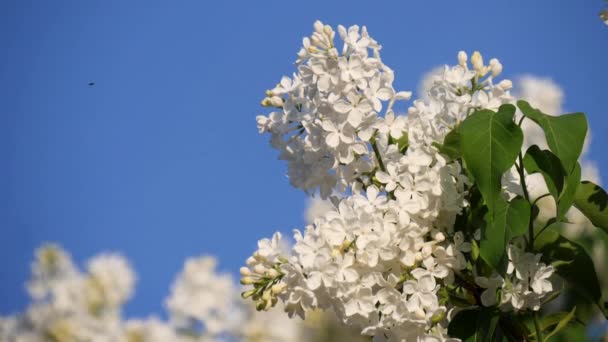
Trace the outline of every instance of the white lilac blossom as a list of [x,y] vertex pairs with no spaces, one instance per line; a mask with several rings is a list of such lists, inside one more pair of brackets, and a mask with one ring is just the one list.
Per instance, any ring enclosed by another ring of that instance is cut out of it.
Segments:
[[[501,63],[493,58],[486,66],[480,53],[472,53],[470,69],[464,51],[458,54],[459,65],[444,67],[429,80],[425,100],[415,100],[405,116],[395,114],[392,108],[395,101],[409,99],[411,92],[395,92],[391,85],[395,74],[380,59],[380,45],[370,37],[365,27],[337,28],[343,43],[334,43],[335,33],[331,27],[316,21],[313,37],[304,39],[304,46],[298,55],[297,71],[292,78],[284,77],[276,88],[267,92],[263,105],[277,107],[274,112],[257,118],[260,133],[270,133],[272,145],[288,163],[289,177],[293,185],[308,192],[320,191],[322,198],[333,194],[334,209],[320,215],[302,231],[294,231],[295,244],[289,254],[279,251],[281,233],[260,241],[257,250],[241,271],[242,283],[254,287],[242,295],[256,300],[258,309],[267,310],[280,300],[288,314],[303,317],[313,309],[332,309],[343,323],[358,328],[362,334],[393,341],[415,340],[446,341],[447,313],[452,307],[440,298],[442,289],[453,284],[457,274],[466,268],[471,252],[471,244],[455,225],[455,218],[468,204],[465,198],[470,182],[462,171],[462,166],[439,152],[435,144],[441,144],[448,133],[474,111],[480,109],[496,110],[500,105],[514,101],[508,92],[513,85],[509,80],[495,81],[503,69]],[[526,269],[525,284],[532,295],[513,308],[531,307],[537,310],[536,301],[552,290],[546,282],[553,269],[540,264]],[[506,283],[478,278],[490,291],[482,297],[486,305],[496,304],[490,293]]]
[[189,258],[185,263],[184,269],[173,284],[171,293],[166,303],[173,324],[181,330],[199,333],[199,329],[203,328],[206,335],[211,336],[217,336],[230,330],[232,323],[230,317],[234,315],[235,307],[234,299],[237,291],[230,276],[226,274],[219,274],[216,270],[216,259],[212,257]]
[[74,266],[68,254],[56,245],[48,245],[37,250],[36,259],[32,267],[32,277],[28,284],[28,288],[33,301],[24,314],[0,320],[0,341],[40,341],[49,339],[55,341],[119,341],[122,335],[121,326],[118,319],[123,304],[131,295],[135,280],[134,274],[126,260],[118,254],[103,254],[90,260],[87,273],[83,273]]
[[[135,275],[126,259],[115,253],[103,253],[91,259],[84,271],[75,266],[68,253],[56,245],[50,244],[37,249],[31,277],[27,285],[32,301],[24,313],[0,318],[0,341],[15,342],[40,342],[44,341],[65,342],[81,341],[108,342],[181,342],[258,341],[297,342],[310,341],[315,334],[312,328],[297,320],[290,319],[279,309],[258,313],[250,301],[243,301],[231,276],[216,270],[217,260],[209,255],[188,259],[175,281],[166,302],[169,320],[162,320],[154,316],[146,318],[124,318],[121,312],[122,307],[133,293]],[[322,316],[319,322],[329,322],[326,317]]]

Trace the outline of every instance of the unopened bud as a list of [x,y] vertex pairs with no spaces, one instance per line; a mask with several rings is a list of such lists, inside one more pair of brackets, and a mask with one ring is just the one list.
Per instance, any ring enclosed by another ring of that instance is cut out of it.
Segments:
[[426,318],[426,315],[423,309],[420,308],[415,311],[416,318],[421,319],[421,320]]
[[432,317],[432,323],[436,324],[442,321],[445,317],[445,313],[446,312],[442,311],[441,312],[437,314]]
[[252,274],[251,270],[247,267],[241,267],[240,270],[240,274],[242,277],[251,276]]
[[504,91],[511,89],[513,86],[512,82],[509,80],[506,79],[499,82],[498,86]]
[[439,242],[441,242],[445,240],[445,235],[441,232],[437,232],[434,236],[434,240],[435,240]]
[[271,102],[269,97],[264,98],[261,102],[261,105],[264,107],[269,107],[271,106]]
[[272,268],[266,271],[267,276],[271,278],[275,278],[279,276],[279,272],[276,269]]
[[258,265],[255,265],[254,269],[253,269],[255,273],[262,275],[266,272],[267,268],[260,264],[256,264]]
[[260,299],[256,304],[256,310],[260,311],[264,310],[266,305],[266,301],[265,301],[262,299]]
[[270,102],[272,106],[277,107],[282,107],[283,105],[283,100],[281,97],[277,96],[274,96],[270,97]]
[[465,68],[466,68],[467,64],[468,57],[465,51],[459,51],[458,56],[458,61],[459,65]]
[[502,64],[500,63],[498,59],[494,58],[490,60],[489,64],[490,70],[492,74],[492,77],[496,77],[497,76],[502,72],[503,68]]
[[335,248],[333,249],[331,254],[333,258],[335,258],[342,254],[342,250],[339,248]]
[[313,35],[311,38],[312,45],[313,44],[317,46],[321,45],[321,42],[317,35]]
[[418,252],[416,252],[414,257],[416,262],[419,262],[423,260],[423,256],[422,253]]
[[482,71],[484,67],[483,58],[479,51],[475,51],[472,56],[471,59],[471,63],[473,66],[474,70],[478,71],[478,72]]
[[270,301],[272,297],[272,295],[271,291],[267,290],[265,291],[264,291],[262,295],[262,299],[266,301]]
[[344,240],[341,245],[340,248],[342,251],[346,251],[350,246],[351,245],[351,241],[345,240]]
[[257,289],[251,289],[253,290],[246,291],[241,293],[241,297],[244,299],[246,299],[250,297],[255,294],[256,290]]
[[325,34],[326,35],[330,38],[333,38],[334,32],[331,26],[329,25],[325,25],[323,30]]
[[431,255],[433,250],[432,249],[431,245],[428,245],[428,244],[423,247],[421,252],[422,252],[423,257],[426,257]]
[[316,32],[323,33],[324,26],[322,22],[318,20],[314,22],[314,29]]
[[240,279],[240,283],[243,285],[250,285],[254,284],[256,280],[252,277],[243,277]]
[[252,265],[255,263],[256,263],[256,259],[254,257],[250,257],[246,260],[246,264],[251,266]]
[[286,284],[281,282],[276,284],[271,287],[271,290],[274,295],[277,295],[283,292],[287,286]]

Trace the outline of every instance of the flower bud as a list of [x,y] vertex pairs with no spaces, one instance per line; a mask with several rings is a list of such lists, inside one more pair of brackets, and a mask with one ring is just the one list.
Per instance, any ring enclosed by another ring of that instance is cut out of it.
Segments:
[[433,237],[437,242],[441,242],[445,240],[445,235],[441,232],[438,231],[437,233],[436,231]]
[[271,290],[274,295],[277,295],[281,293],[285,290],[287,286],[286,284],[281,282],[276,284],[271,287]]
[[503,68],[502,64],[500,63],[498,59],[494,58],[490,60],[489,64],[490,70],[492,74],[492,77],[496,77],[497,76],[502,72]]
[[256,264],[254,268],[254,272],[260,275],[266,274],[265,273],[267,268],[260,264]]
[[243,277],[240,279],[240,283],[243,285],[250,285],[254,284],[256,280],[252,277]]
[[433,250],[431,245],[428,244],[424,246],[421,251],[423,257],[427,257],[431,255]]
[[273,268],[266,270],[266,275],[271,278],[275,278],[279,276],[279,272],[275,269]]
[[273,96],[270,98],[270,102],[273,107],[282,107],[283,105],[283,100],[281,97],[277,96]]
[[251,289],[253,290],[246,291],[241,293],[241,297],[244,299],[246,299],[250,297],[255,294],[256,290],[257,289]]
[[264,107],[269,107],[271,106],[271,102],[269,97],[264,98],[261,102],[261,105]]
[[419,308],[415,311],[415,317],[422,320],[426,318],[426,315],[423,309]]
[[465,51],[459,51],[458,54],[458,59],[459,65],[465,68],[467,67],[467,63],[468,57]]
[[311,40],[312,44],[317,46],[322,45],[322,43],[317,35],[313,35],[311,38]]
[[315,31],[315,32],[322,33],[323,33],[324,27],[323,23],[321,21],[317,20],[318,21],[315,21],[313,26]]
[[498,84],[498,88],[499,87],[504,91],[511,89],[513,86],[511,81],[506,79],[504,80],[503,80]]
[[471,59],[471,63],[473,66],[474,70],[478,71],[478,72],[482,71],[484,67],[483,58],[479,51],[475,51],[472,56]]
[[256,259],[254,257],[250,256],[246,261],[246,264],[251,266],[252,265],[255,263],[256,263]]
[[262,299],[265,301],[270,301],[272,297],[272,295],[271,291],[267,290],[265,291],[264,291],[262,295]]
[[241,267],[240,270],[240,274],[242,277],[251,276],[252,274],[251,270],[249,268],[245,267]]

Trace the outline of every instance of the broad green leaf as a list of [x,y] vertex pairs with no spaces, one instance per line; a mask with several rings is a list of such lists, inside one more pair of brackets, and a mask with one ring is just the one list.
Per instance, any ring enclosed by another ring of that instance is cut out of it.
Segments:
[[554,325],[555,325],[554,329],[548,334],[544,337],[544,341],[548,341],[552,337],[566,327],[570,321],[574,318],[576,307],[575,307],[568,313],[564,312],[555,314],[544,317],[541,323],[543,330],[545,330]]
[[445,136],[443,144],[437,144],[436,147],[438,148],[439,152],[449,157],[454,160],[460,158],[461,154],[460,149],[460,140],[459,125]]
[[527,151],[523,161],[524,167],[529,174],[537,173],[541,173],[544,179],[550,194],[553,196],[556,201],[557,201],[564,187],[564,183],[565,173],[560,161],[550,150],[542,150],[536,145],[532,145]]
[[559,158],[567,173],[571,173],[575,166],[582,151],[584,141],[587,131],[587,122],[584,113],[576,113],[553,116],[542,113],[540,110],[533,108],[527,101],[518,101],[517,105],[524,115],[538,124],[544,131],[547,143],[552,152]]
[[496,330],[499,320],[499,315],[494,311],[490,309],[482,309],[479,315],[477,322],[476,342],[490,342],[495,340],[495,334]]
[[481,311],[478,309],[466,309],[458,312],[452,319],[449,324],[448,329],[448,333],[450,337],[458,338],[465,342],[476,342],[476,337],[477,323]]
[[542,254],[543,261],[546,263],[553,263],[557,274],[564,279],[571,288],[592,303],[601,304],[601,289],[592,260],[582,246],[567,239],[549,228],[544,231],[534,242],[534,247],[535,251]]
[[559,220],[563,222],[566,214],[572,205],[574,200],[575,195],[579,186],[581,177],[581,167],[579,163],[577,163],[572,173],[568,174],[566,177],[566,182],[565,187],[558,201],[558,213],[557,213]]
[[498,199],[495,203],[495,211],[486,213],[486,224],[482,226],[482,235],[480,243],[480,255],[487,263],[500,273],[505,270],[506,262],[506,244],[509,239],[509,232],[507,228],[507,219],[509,207],[509,203],[502,199]]
[[600,186],[588,181],[581,182],[576,191],[574,198],[574,206],[578,209],[591,221],[593,225],[602,229],[608,233],[608,195]]
[[473,113],[462,122],[459,127],[461,152],[467,169],[476,182],[490,212],[494,210],[496,201],[501,200],[501,177],[514,163],[521,149],[523,138],[522,130],[512,121],[516,108],[512,105],[502,105],[496,113],[490,110],[481,110]]
[[509,228],[511,237],[514,237],[524,235],[527,231],[530,220],[531,210],[530,203],[522,197],[515,197],[509,204],[507,215],[507,227]]

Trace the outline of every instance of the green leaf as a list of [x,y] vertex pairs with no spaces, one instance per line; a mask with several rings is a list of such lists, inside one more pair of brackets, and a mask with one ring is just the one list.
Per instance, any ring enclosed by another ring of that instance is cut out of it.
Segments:
[[544,341],[548,341],[550,337],[551,337],[559,332],[564,328],[565,328],[575,315],[576,307],[575,307],[568,313],[564,312],[555,314],[544,317],[541,323],[544,331],[555,324],[555,327],[550,333],[545,336]]
[[498,314],[490,309],[483,309],[480,314],[477,321],[477,325],[476,342],[489,342],[494,341],[495,334],[498,323],[500,318]]
[[549,192],[555,199],[557,201],[563,189],[564,185],[565,172],[558,157],[548,150],[542,150],[536,145],[532,145],[527,151],[523,161],[525,169],[529,174],[537,173],[541,173],[549,190]]
[[462,340],[462,342],[472,342],[476,341],[476,336],[477,326],[472,322],[477,322],[479,318],[481,310],[477,309],[466,309],[458,312],[452,319],[449,324],[448,329],[448,333],[450,337],[458,338]]
[[499,199],[495,201],[495,211],[486,213],[486,224],[482,226],[482,235],[480,243],[480,255],[487,263],[500,273],[504,273],[506,262],[506,244],[509,239],[509,232],[507,229],[507,220],[509,205],[504,199]]
[[592,259],[589,256],[584,248],[580,245],[562,236],[558,233],[550,229],[546,229],[542,234],[535,239],[534,244],[535,251],[542,254],[543,261],[548,264],[553,263],[557,274],[565,280],[574,291],[591,302],[601,305],[601,289]]
[[608,195],[600,186],[588,181],[581,182],[576,191],[574,198],[574,206],[578,209],[591,221],[593,225],[602,229],[608,233]]
[[523,140],[523,134],[521,130],[513,121],[516,108],[512,105],[502,105],[496,113],[490,110],[481,110],[473,113],[462,122],[459,129],[461,151],[466,167],[476,182],[490,212],[494,210],[496,202],[501,199],[501,177],[514,163],[520,151]]
[[449,157],[453,160],[457,159],[461,157],[460,144],[460,137],[459,126],[457,126],[445,136],[443,144],[437,144],[436,147],[438,148],[439,152]]
[[559,220],[563,222],[566,214],[572,205],[581,179],[581,167],[579,163],[577,163],[574,169],[571,173],[566,176],[566,182],[565,187],[558,201],[557,216]]
[[528,201],[521,197],[516,197],[509,203],[509,207],[507,213],[507,226],[509,229],[512,237],[524,235],[527,231],[530,220],[531,211],[531,207]]
[[567,173],[571,173],[575,166],[581,154],[587,130],[587,122],[584,113],[576,113],[553,116],[542,113],[541,111],[530,106],[529,102],[523,101],[518,101],[517,105],[524,115],[538,124],[544,131],[547,143],[549,147],[561,161]]

